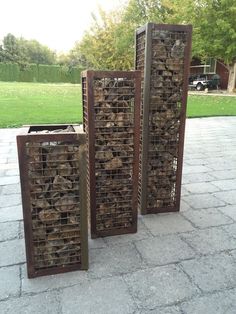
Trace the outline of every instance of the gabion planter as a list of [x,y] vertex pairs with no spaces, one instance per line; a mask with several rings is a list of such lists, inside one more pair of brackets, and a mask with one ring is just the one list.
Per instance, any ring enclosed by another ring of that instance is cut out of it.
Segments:
[[188,81],[188,76],[190,60],[191,40],[192,27],[189,25],[185,26],[175,25],[158,25],[150,23],[136,31],[136,52],[135,65],[136,69],[141,71],[142,81],[141,129],[142,127],[141,141],[139,195],[139,201],[142,214],[163,212],[178,211],[180,207],[180,200],[183,154],[185,125]]
[[86,181],[86,172],[85,165],[86,161],[85,148],[86,139],[85,134],[80,134],[75,132],[75,127],[62,125],[46,126],[32,126],[28,128],[27,133],[17,136],[18,153],[19,161],[25,234],[26,250],[28,277],[34,277],[43,275],[47,275],[88,268],[87,208],[86,203],[87,198],[84,184]]
[[84,123],[84,129],[87,135],[89,156],[88,157],[88,182],[91,222],[91,234],[92,238],[103,236],[137,232],[137,208],[138,176],[140,105],[140,71],[129,72],[117,71],[113,72],[109,71],[87,71],[82,74],[83,101]]

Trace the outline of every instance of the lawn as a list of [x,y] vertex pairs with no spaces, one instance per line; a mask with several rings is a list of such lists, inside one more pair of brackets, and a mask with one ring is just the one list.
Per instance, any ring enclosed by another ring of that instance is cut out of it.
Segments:
[[[82,121],[81,89],[81,85],[63,84],[49,84],[27,83],[10,83],[0,82],[0,127],[16,127],[25,124],[61,123],[78,123]],[[236,97],[189,95],[187,113],[188,117],[224,116],[231,115],[236,115]]]

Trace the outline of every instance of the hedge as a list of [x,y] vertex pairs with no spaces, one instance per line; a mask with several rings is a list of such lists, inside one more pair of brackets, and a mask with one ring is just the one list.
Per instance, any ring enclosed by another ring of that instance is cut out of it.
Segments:
[[53,65],[30,64],[25,67],[21,69],[17,64],[7,63],[0,63],[0,81],[8,81],[31,82],[39,82],[48,83],[46,82],[55,83],[80,83],[81,79],[81,73],[82,69],[77,67],[69,68],[65,66]]

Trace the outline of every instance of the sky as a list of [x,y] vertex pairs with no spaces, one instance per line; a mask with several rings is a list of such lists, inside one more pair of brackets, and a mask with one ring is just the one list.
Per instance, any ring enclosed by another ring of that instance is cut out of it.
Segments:
[[126,0],[0,0],[1,13],[0,22],[0,39],[1,41],[6,34],[11,33],[17,37],[23,36],[26,39],[36,39],[42,44],[46,45],[57,52],[68,52],[74,45],[75,41],[79,40],[82,38],[84,31],[90,27],[92,20],[91,14],[92,12],[96,14],[98,11],[98,6],[101,6],[104,10],[109,11],[117,8],[126,2]]

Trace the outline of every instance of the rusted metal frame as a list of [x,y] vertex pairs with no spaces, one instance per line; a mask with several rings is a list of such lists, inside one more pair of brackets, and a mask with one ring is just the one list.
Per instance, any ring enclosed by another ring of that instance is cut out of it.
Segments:
[[176,202],[176,210],[178,211],[180,210],[181,192],[182,173],[183,165],[184,143],[185,135],[186,113],[187,108],[188,86],[188,81],[189,73],[191,58],[191,54],[192,32],[192,25],[188,25],[184,27],[187,34],[187,45],[185,46],[184,57],[184,62],[183,85],[182,98],[181,105],[182,103],[181,110],[180,123],[179,136],[178,159],[177,166],[176,189],[176,193],[177,197]]
[[[28,277],[32,278],[40,276],[57,274],[77,270],[88,269],[88,247],[87,224],[87,216],[86,195],[80,195],[80,202],[82,201],[80,208],[80,213],[81,217],[80,221],[81,239],[81,262],[73,265],[63,266],[58,266],[47,268],[49,269],[36,270],[34,266],[35,264],[34,255],[33,232],[31,212],[30,190],[28,172],[28,159],[26,151],[26,143],[32,142],[65,141],[69,142],[73,144],[84,145],[86,141],[85,135],[83,134],[70,133],[50,134],[30,134],[30,127],[29,127],[26,134],[18,135],[17,138],[17,142],[19,166],[21,187],[24,227],[26,251],[27,269]],[[38,126],[32,126],[33,130],[51,129],[60,128],[61,125],[48,126],[46,125],[42,125]],[[82,185],[86,181],[82,174],[80,181]],[[80,164],[81,166],[86,161],[80,160]],[[84,153],[80,153],[84,156]],[[84,194],[84,188],[82,190]]]
[[[89,148],[89,163],[90,207],[91,229],[91,237],[93,238],[124,234],[137,232],[137,212],[138,166],[138,158],[139,150],[137,143],[139,140],[139,127],[140,103],[140,99],[141,79],[139,71],[87,71],[82,74],[87,80],[87,107],[88,123],[87,127]],[[105,230],[99,231],[96,227],[96,192],[95,165],[95,127],[94,123],[95,119],[94,100],[93,86],[93,82],[95,78],[126,78],[135,80],[135,91],[137,87],[138,93],[135,93],[134,114],[134,149],[133,182],[132,213],[132,226],[127,228],[110,230]]]
[[152,28],[150,23],[146,24],[145,38],[146,36],[145,43],[145,48],[144,71],[144,77],[143,94],[143,98],[141,103],[143,107],[143,115],[142,120],[143,118],[142,129],[142,145],[141,152],[142,150],[141,167],[141,193],[140,206],[141,214],[147,214],[147,188],[148,176],[147,171],[148,157],[149,135],[149,112],[150,104],[151,72],[152,50]]
[[[176,177],[176,206],[155,208],[147,208],[147,180],[147,172],[146,174],[148,157],[146,146],[148,146],[143,143],[148,141],[144,141],[145,133],[147,137],[149,127],[145,119],[147,119],[145,111],[143,109],[143,128],[142,132],[143,136],[142,155],[141,180],[142,180],[141,193],[141,213],[144,214],[151,213],[179,211],[180,207],[181,188],[182,172],[183,159],[184,137],[185,128],[186,108],[187,99],[188,81],[188,75],[190,60],[191,47],[192,25],[174,25],[160,24],[148,23],[136,31],[136,37],[143,32],[150,32],[154,29],[161,30],[167,30],[173,32],[177,32],[181,31],[187,33],[187,44],[185,48],[184,57],[183,89],[182,93],[181,110],[180,123],[179,136],[178,155]],[[144,93],[143,106],[149,106],[150,100],[145,101],[145,94],[150,91],[150,80],[149,83],[149,88],[147,91],[146,88],[147,84],[146,79],[147,79],[144,75]],[[148,44],[146,40],[145,46],[145,60],[144,69],[145,73],[147,73],[146,69],[147,65],[147,54],[146,50]],[[137,57],[134,65],[137,67]],[[152,43],[152,34],[150,34],[150,39]],[[150,54],[148,59],[151,60]],[[147,41],[147,33],[146,35],[146,39]],[[137,43],[135,48],[137,49]],[[137,55],[137,50],[136,51],[136,57]],[[148,112],[149,114],[149,107]]]

